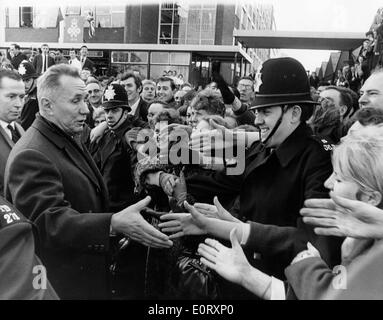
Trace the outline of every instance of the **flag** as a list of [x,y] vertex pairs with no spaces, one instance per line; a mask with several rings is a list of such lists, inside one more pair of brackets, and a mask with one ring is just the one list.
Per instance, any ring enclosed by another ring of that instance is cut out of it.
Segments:
[[58,9],[58,14],[57,18],[56,27],[58,26],[60,22],[64,20],[64,18],[62,14],[61,8]]

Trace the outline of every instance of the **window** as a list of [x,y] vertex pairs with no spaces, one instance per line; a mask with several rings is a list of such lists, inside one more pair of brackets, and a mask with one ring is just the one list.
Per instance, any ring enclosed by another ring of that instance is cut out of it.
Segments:
[[181,2],[170,2],[162,3],[161,6],[159,19],[160,21],[158,42],[162,44],[214,44],[215,34],[216,0],[212,0],[207,4],[188,4],[187,1]]
[[151,55],[151,63],[154,64],[168,64],[169,62],[169,53],[167,52],[152,52]]
[[112,51],[112,63],[124,63],[128,64],[132,63],[143,64],[147,64],[148,60],[148,53],[146,52],[140,52],[120,51]]
[[[125,23],[125,7],[123,6],[96,6],[94,11],[92,12],[95,12],[95,19],[96,27],[101,27],[105,28],[112,27],[124,27]],[[84,9],[86,8],[85,6]]]
[[33,8],[31,7],[20,7],[20,27],[32,27],[33,25]]
[[190,54],[188,53],[170,52],[170,64],[187,65],[189,65],[190,61]]

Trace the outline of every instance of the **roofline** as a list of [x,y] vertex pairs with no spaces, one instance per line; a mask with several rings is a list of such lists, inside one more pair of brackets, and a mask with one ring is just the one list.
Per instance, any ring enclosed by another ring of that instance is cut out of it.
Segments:
[[297,31],[286,31],[264,30],[241,30],[235,29],[233,32],[233,36],[239,41],[243,42],[248,47],[287,49],[308,49],[331,50],[338,50],[345,51],[352,50],[361,45],[361,44],[366,38],[365,34],[360,32],[319,32]]

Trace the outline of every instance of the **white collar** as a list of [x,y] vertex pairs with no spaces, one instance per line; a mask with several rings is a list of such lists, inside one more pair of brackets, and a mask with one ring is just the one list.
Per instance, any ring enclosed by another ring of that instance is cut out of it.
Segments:
[[10,130],[6,127],[10,124],[15,130],[15,126],[14,122],[9,123],[4,121],[0,119],[0,124],[3,129]]
[[129,105],[131,108],[130,114],[133,114],[134,115],[138,106],[139,102],[140,102],[141,98],[139,97],[136,102],[132,105]]

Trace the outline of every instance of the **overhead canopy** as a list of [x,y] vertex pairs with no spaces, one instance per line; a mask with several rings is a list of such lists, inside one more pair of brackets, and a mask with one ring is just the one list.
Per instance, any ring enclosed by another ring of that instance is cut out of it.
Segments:
[[234,30],[233,35],[235,38],[249,48],[264,48],[287,49],[303,49],[326,50],[335,50],[346,51],[353,50],[361,45],[366,38],[365,33],[337,32],[312,32],[290,31],[253,30]]

